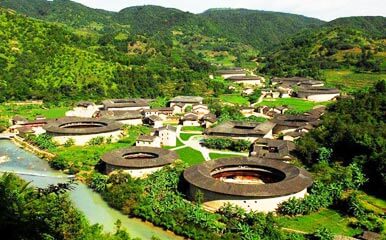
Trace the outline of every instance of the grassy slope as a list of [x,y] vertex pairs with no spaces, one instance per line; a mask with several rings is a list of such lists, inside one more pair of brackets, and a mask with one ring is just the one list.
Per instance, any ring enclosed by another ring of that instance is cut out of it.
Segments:
[[316,213],[313,213],[305,216],[293,217],[278,217],[278,220],[282,227],[296,230],[303,231],[309,233],[313,232],[319,228],[322,227],[328,228],[332,233],[342,235],[351,236],[355,235],[361,232],[360,230],[354,229],[349,226],[349,220],[341,215],[337,212],[333,210],[328,209],[324,209]]
[[262,101],[259,105],[261,106],[265,105],[271,107],[287,105],[289,109],[298,112],[306,112],[310,110],[314,107],[320,105],[325,105],[329,103],[327,102],[314,102],[296,98],[279,98],[277,99],[266,99]]
[[0,104],[0,124],[7,125],[9,120],[10,119],[15,115],[20,115],[25,117],[31,120],[33,120],[35,116],[39,115],[43,115],[47,118],[55,118],[62,117],[66,114],[64,113],[70,109],[67,107],[58,107],[46,108],[41,105],[33,105],[35,104],[28,105]]
[[199,134],[191,133],[193,134],[189,133],[181,133],[180,135],[181,139],[185,141],[189,140],[189,138],[193,136],[197,135]]
[[198,164],[204,161],[204,159],[201,153],[189,147],[185,147],[187,148],[183,148],[175,151],[178,153],[178,154],[181,160],[185,162],[190,165],[193,165]]
[[345,91],[349,91],[361,89],[373,85],[375,81],[386,79],[386,73],[356,73],[351,70],[324,70],[323,72],[325,76],[327,84],[333,86],[338,87]]
[[225,94],[220,96],[221,101],[228,103],[240,105],[247,105],[249,104],[248,100],[244,97],[239,95],[240,94]]

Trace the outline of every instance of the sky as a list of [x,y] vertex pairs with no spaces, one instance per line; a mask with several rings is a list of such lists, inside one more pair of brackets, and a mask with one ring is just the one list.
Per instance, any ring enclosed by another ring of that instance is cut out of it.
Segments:
[[200,13],[210,8],[242,8],[290,13],[299,14],[328,21],[341,17],[356,16],[386,16],[386,0],[72,0],[90,7],[114,11],[118,11],[124,8],[132,6],[151,5],[156,5],[175,8],[194,13]]

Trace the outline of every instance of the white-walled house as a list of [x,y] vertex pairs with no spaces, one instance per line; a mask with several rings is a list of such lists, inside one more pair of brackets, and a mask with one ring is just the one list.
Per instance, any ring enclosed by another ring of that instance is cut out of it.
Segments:
[[251,86],[255,87],[258,86],[262,86],[264,82],[264,78],[263,78],[259,76],[232,76],[226,79],[235,83],[244,85],[245,86]]
[[164,127],[162,127],[157,129],[157,134],[160,139],[162,147],[163,146],[176,146],[177,132],[177,131],[176,127],[175,127],[168,125]]
[[154,115],[152,115],[148,117],[147,116],[146,121],[147,123],[154,128],[159,128],[163,126],[163,119],[158,116]]
[[199,119],[198,115],[194,113],[188,113],[184,115],[180,120],[181,123],[182,121],[182,125],[185,126],[200,126]]
[[210,111],[207,105],[201,104],[196,104],[198,105],[193,105],[192,110],[193,113],[197,114],[200,119],[203,115],[211,113],[210,112]]

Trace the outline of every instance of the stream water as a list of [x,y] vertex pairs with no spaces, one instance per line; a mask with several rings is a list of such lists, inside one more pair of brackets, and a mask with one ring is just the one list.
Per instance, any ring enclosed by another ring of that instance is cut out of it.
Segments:
[[[129,218],[118,211],[109,207],[105,201],[96,193],[82,184],[78,184],[74,190],[70,192],[70,197],[75,205],[88,219],[91,224],[99,224],[103,225],[106,232],[112,232],[116,229],[114,224],[118,219],[122,222],[122,226],[129,232],[131,237],[137,237],[144,240],[149,239],[153,236],[157,236],[158,238],[167,240],[172,239],[184,239],[181,237],[177,236],[171,232],[164,230],[153,225],[134,218]],[[20,148],[12,142],[8,140],[0,140],[0,172],[14,172],[24,179],[39,187],[44,187],[51,184],[67,181],[67,176],[59,171],[53,170],[45,160],[39,158],[31,153]]]

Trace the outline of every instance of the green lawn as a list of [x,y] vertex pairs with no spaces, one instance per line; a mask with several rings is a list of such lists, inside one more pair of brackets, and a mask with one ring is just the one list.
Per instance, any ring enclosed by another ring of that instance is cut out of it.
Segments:
[[31,120],[33,120],[35,116],[39,115],[43,115],[47,118],[57,118],[65,116],[65,112],[71,109],[69,108],[71,107],[56,107],[46,108],[41,105],[20,105],[10,104],[8,105],[4,104],[0,104],[0,124],[6,125],[6,124],[10,118],[11,119],[14,115],[20,115],[25,117]]
[[114,143],[91,146],[74,146],[68,147],[60,146],[55,148],[49,151],[56,155],[62,157],[67,164],[78,170],[90,170],[100,161],[100,157],[105,153],[112,150],[126,147],[133,146],[137,138],[141,134],[145,134],[150,132],[150,128],[143,126],[132,126],[125,130],[127,135],[118,142]]
[[183,126],[181,130],[184,131],[200,131],[200,132],[204,131],[204,128],[199,126]]
[[350,70],[324,70],[323,72],[326,79],[327,85],[335,86],[345,91],[349,92],[353,90],[361,89],[373,85],[377,81],[386,79],[386,73],[356,73]]
[[225,94],[220,96],[220,100],[224,102],[233,104],[242,105],[249,105],[249,103],[248,99],[238,94]]
[[165,149],[171,149],[185,145],[177,138],[176,141],[176,146],[166,146],[162,147]]
[[213,153],[209,153],[209,155],[212,160],[217,159],[231,157],[241,157],[243,156],[232,154],[227,154]]
[[289,109],[298,112],[306,112],[310,110],[314,107],[320,105],[325,105],[329,103],[330,102],[314,102],[302,99],[296,98],[279,98],[275,99],[265,99],[258,105],[262,106],[265,105],[271,107],[273,107],[287,105]]
[[201,153],[201,152],[195,150],[189,147],[185,147],[187,148],[183,148],[175,151],[178,153],[178,154],[181,160],[189,164],[189,165],[193,165],[198,164],[204,161],[205,160]]
[[308,215],[296,217],[279,217],[277,218],[282,227],[297,230],[306,232],[310,233],[315,231],[319,228],[324,227],[328,229],[335,234],[337,234],[349,236],[353,236],[360,233],[361,230],[351,228],[349,225],[349,220],[341,215],[337,212],[333,210],[328,209],[324,209],[316,213],[312,213]]
[[181,133],[180,136],[181,139],[185,141],[189,140],[190,137],[198,135],[199,134],[189,133]]

